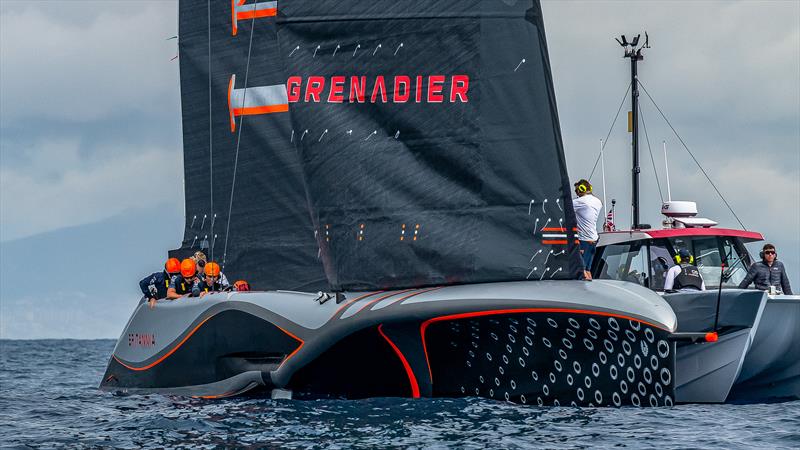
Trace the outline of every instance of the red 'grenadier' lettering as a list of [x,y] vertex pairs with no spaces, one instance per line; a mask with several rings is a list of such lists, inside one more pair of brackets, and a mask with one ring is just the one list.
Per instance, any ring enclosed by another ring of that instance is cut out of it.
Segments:
[[404,103],[408,101],[410,97],[410,86],[411,82],[409,77],[404,75],[394,77],[393,96],[393,103]]
[[443,84],[446,78],[442,75],[431,75],[428,80],[427,101],[430,103],[439,103],[443,102],[443,94],[442,96]]
[[320,95],[324,88],[325,82],[325,78],[320,76],[312,76],[308,78],[307,83],[305,95],[305,102],[309,102],[311,98],[315,102],[320,102]]
[[379,74],[376,78],[371,97],[371,103],[376,103],[378,93],[380,93],[383,104],[387,102],[387,97],[385,81],[383,76]]
[[328,103],[343,103],[343,94],[345,78],[344,76],[333,76],[331,78],[330,91],[328,97]]

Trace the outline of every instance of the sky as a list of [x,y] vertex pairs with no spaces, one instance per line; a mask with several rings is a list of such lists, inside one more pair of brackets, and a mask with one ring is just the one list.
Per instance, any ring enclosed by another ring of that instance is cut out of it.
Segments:
[[[0,2],[0,257],[3,277],[0,286],[0,338],[78,337],[83,338],[117,337],[136,303],[138,279],[161,266],[166,250],[180,245],[183,221],[183,176],[178,63],[176,59],[177,9],[176,1],[4,1]],[[777,248],[795,286],[800,286],[800,1],[592,2],[587,1],[542,1],[563,140],[571,178],[587,178],[629,82],[629,64],[613,37],[648,32],[651,46],[638,68],[641,81],[749,230],[761,231]],[[660,183],[665,191],[663,140],[668,148],[672,198],[697,201],[701,215],[736,229],[740,227],[643,92],[642,113]],[[630,223],[630,138],[625,129],[626,104],[605,148],[607,199],[617,198],[617,224]],[[644,134],[641,141],[642,221],[658,226],[661,199]],[[74,275],[54,278],[37,276],[37,267],[46,262],[78,268]],[[602,196],[600,171],[591,179]],[[35,282],[36,294],[27,286]]]

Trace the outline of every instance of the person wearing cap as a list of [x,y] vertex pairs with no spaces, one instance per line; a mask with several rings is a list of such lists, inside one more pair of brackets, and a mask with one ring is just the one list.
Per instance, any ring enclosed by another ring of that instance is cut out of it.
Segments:
[[196,262],[188,257],[181,262],[180,273],[171,277],[166,298],[172,300],[180,298],[188,294],[191,294],[192,288],[197,278],[196,275]]
[[747,288],[751,283],[755,283],[755,288],[760,290],[773,291],[787,295],[793,295],[784,265],[777,258],[776,247],[772,244],[765,244],[760,254],[762,260],[751,265],[747,275],[741,282],[738,287],[742,289]]
[[191,296],[194,297],[202,297],[209,293],[218,292],[222,290],[223,288],[219,281],[220,277],[220,268],[218,264],[212,261],[205,264],[204,266],[203,279],[198,278],[193,285]]
[[677,265],[670,268],[667,272],[664,283],[664,290],[695,291],[701,291],[705,290],[705,285],[697,267],[694,264],[694,260],[689,250],[685,248],[680,248],[674,258]]
[[583,262],[584,274],[584,278],[590,280],[592,275],[590,273],[592,260],[594,256],[598,238],[597,227],[597,222],[602,205],[601,200],[592,194],[592,186],[588,180],[582,179],[574,183],[575,191],[577,198],[573,200],[573,208],[575,212],[577,223],[577,238],[579,242],[579,247]]
[[[191,258],[196,262],[196,270],[198,274],[203,274],[206,263],[207,264],[208,260],[205,254],[201,251],[197,251]],[[227,288],[230,285],[224,273],[220,272],[219,277],[219,282],[223,288]]]
[[166,298],[169,282],[171,276],[180,272],[180,261],[176,258],[170,258],[165,262],[164,271],[156,272],[146,277],[139,282],[140,289],[144,296],[153,305],[156,300]]

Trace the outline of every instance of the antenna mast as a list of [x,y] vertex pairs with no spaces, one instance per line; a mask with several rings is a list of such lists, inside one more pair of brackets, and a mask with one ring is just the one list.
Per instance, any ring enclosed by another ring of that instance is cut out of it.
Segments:
[[638,102],[639,92],[637,68],[637,62],[643,60],[642,49],[649,48],[649,37],[645,31],[645,43],[639,47],[639,43],[641,35],[637,35],[631,42],[628,42],[625,35],[621,35],[621,39],[617,37],[617,41],[624,49],[624,58],[629,58],[631,62],[631,100],[632,106],[629,118],[629,131],[632,135],[632,228],[637,229],[641,227],[639,211],[639,175],[640,171],[639,160],[638,137]]

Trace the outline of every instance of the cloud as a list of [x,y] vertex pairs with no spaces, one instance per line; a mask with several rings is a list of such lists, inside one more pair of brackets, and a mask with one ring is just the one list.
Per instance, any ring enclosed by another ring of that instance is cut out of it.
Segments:
[[177,7],[176,3],[146,2],[115,2],[111,5],[94,2],[69,2],[69,7],[55,5],[55,9],[65,13],[57,15],[50,11],[55,2],[28,2],[6,5],[0,10],[0,53],[4,56],[0,68],[0,114],[5,125],[23,121],[55,119],[73,123],[85,123],[124,111],[136,111],[162,116],[178,102],[178,63],[169,59],[178,53],[176,40],[166,41],[167,37],[177,34]]
[[0,215],[2,222],[0,240],[6,241],[69,226],[91,223],[117,214],[127,209],[147,207],[170,201],[178,208],[182,208],[182,159],[178,150],[153,147],[143,148],[122,144],[121,155],[108,161],[101,158],[84,159],[79,156],[79,140],[43,140],[36,144],[24,171],[3,165],[0,169]]

